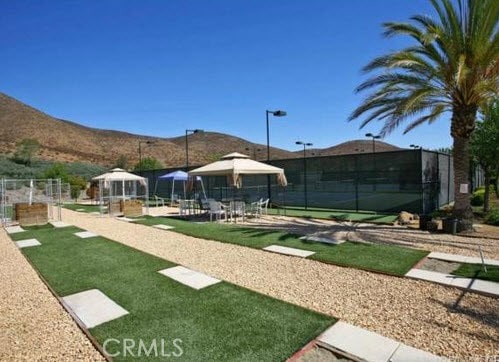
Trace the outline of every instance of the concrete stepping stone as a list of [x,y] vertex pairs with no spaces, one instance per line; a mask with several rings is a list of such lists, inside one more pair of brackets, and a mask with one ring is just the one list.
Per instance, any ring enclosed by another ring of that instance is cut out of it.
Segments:
[[[463,263],[478,264],[482,264],[482,261],[480,257],[472,257],[460,255],[452,254],[437,252],[431,252],[428,256],[428,258],[438,259],[441,260],[453,262]],[[485,265],[490,265],[499,266],[499,260],[489,259],[484,259]]]
[[63,301],[85,326],[87,328],[91,328],[121,317],[130,313],[116,303],[99,290],[97,288],[85,291],[70,295],[62,298]]
[[406,361],[415,362],[442,362],[447,361],[440,357],[425,351],[421,350],[408,346],[404,344],[400,344],[400,345],[395,352],[391,357],[389,361],[392,362],[408,362]]
[[101,213],[99,212],[91,212],[88,214],[93,215],[101,215]]
[[305,258],[311,255],[315,254],[315,252],[306,250],[287,247],[285,247],[277,245],[270,245],[270,246],[263,248],[263,250],[286,255],[295,256]]
[[221,280],[212,277],[206,274],[192,270],[182,266],[177,266],[175,267],[169,268],[158,271],[159,273],[172,279],[178,282],[188,286],[194,289],[198,290],[221,282]]
[[60,221],[53,221],[49,223],[54,226],[56,228],[62,228],[71,226],[73,225]]
[[80,208],[78,209],[77,209],[74,211],[80,212],[84,212],[87,210]]
[[323,346],[355,360],[362,360],[372,362],[404,362],[408,361],[415,362],[438,362],[444,362],[443,358],[421,350],[405,345],[398,341],[388,338],[376,333],[339,321],[319,336],[318,343]]
[[88,231],[81,231],[83,232],[78,232],[73,234],[81,238],[89,238],[98,236],[98,235]]
[[27,247],[38,246],[42,244],[36,239],[32,238],[33,239],[29,239],[21,240],[17,241],[16,244],[19,248],[23,248]]
[[339,352],[346,353],[347,357],[350,355],[367,361],[386,362],[395,352],[401,343],[373,332],[339,321],[323,333],[318,339],[319,342],[324,344]]
[[19,226],[8,226],[10,227],[5,227],[5,229],[8,234],[12,234],[26,231],[21,227]]
[[419,269],[412,269],[404,276],[408,277],[432,282],[444,285],[473,291],[484,294],[495,296],[499,296],[499,283],[477,279],[467,278],[449,274],[441,273]]
[[166,230],[170,230],[175,228],[172,226],[161,224],[156,224],[158,225],[153,225],[153,227],[160,229]]

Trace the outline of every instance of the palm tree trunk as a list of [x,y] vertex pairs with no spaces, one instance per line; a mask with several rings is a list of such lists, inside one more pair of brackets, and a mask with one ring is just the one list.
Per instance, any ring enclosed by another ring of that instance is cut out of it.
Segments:
[[[473,222],[473,214],[470,201],[470,194],[472,190],[470,188],[470,168],[469,145],[471,135],[475,127],[475,123],[477,107],[464,107],[460,109],[454,109],[452,117],[451,128],[451,134],[453,138],[453,155],[454,177],[454,201],[453,216],[459,219],[458,227],[459,231],[472,230]],[[466,189],[467,192],[462,192]]]

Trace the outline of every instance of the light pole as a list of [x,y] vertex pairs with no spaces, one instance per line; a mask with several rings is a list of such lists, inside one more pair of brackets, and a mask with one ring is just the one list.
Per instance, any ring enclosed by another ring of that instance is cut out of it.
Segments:
[[188,145],[188,136],[189,134],[193,134],[203,132],[203,130],[199,129],[186,129],[185,132],[185,142],[186,160],[186,171],[188,170],[189,164]]
[[411,144],[410,147],[414,149],[418,149],[421,148],[419,145]]
[[148,145],[153,144],[156,142],[149,140],[145,141],[143,140],[139,140],[139,145],[138,149],[139,153],[139,165],[141,165],[142,157],[142,153],[141,144],[146,144]]
[[379,139],[382,137],[379,135],[373,135],[372,133],[368,133],[364,135],[367,137],[372,137],[373,153],[375,153],[375,139]]
[[[281,110],[273,111],[266,110],[266,126],[267,146],[267,162],[270,161],[270,150],[269,129],[269,114],[271,114],[275,117],[282,117],[287,115],[287,113],[286,112]],[[270,179],[270,175],[267,175],[268,198],[270,201],[271,197],[271,190]]]
[[306,143],[301,141],[298,141],[294,142],[298,145],[303,145],[303,156],[304,176],[304,195],[305,205],[305,209],[306,211],[308,207],[307,188],[307,176],[306,157],[306,148],[307,146],[311,146],[314,144],[310,143]]

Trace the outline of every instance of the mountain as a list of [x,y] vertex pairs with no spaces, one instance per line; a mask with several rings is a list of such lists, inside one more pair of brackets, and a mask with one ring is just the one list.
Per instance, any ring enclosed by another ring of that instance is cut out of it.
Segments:
[[[307,155],[311,155],[314,154],[319,156],[336,155],[350,154],[363,153],[373,153],[373,144],[372,140],[352,140],[328,148],[322,149],[313,149],[307,150]],[[401,150],[402,148],[396,146],[385,142],[376,140],[375,143],[375,152],[384,152]],[[299,151],[298,153],[303,151]]]
[[[185,146],[185,136],[170,138],[164,138],[136,135],[124,132],[86,127],[70,121],[55,118],[25,104],[5,94],[0,93],[0,154],[12,154],[16,148],[16,143],[27,138],[37,139],[40,144],[39,158],[64,162],[87,162],[109,167],[122,155],[125,155],[132,165],[139,161],[139,140],[142,157],[152,156],[158,159],[166,167],[184,166],[186,161]],[[189,165],[199,165],[216,160],[222,155],[233,152],[244,153],[261,160],[266,159],[266,146],[250,142],[241,138],[214,132],[201,132],[188,136]],[[276,148],[271,148],[271,157],[275,159],[295,157],[295,153]]]

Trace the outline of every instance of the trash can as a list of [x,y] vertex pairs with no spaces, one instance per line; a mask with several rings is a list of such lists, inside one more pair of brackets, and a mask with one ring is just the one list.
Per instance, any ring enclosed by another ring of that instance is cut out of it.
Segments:
[[457,233],[458,219],[452,218],[446,218],[442,220],[442,226],[444,233],[452,234],[456,234]]
[[428,230],[428,222],[432,220],[432,216],[430,215],[420,215],[419,218],[419,229],[422,230]]

